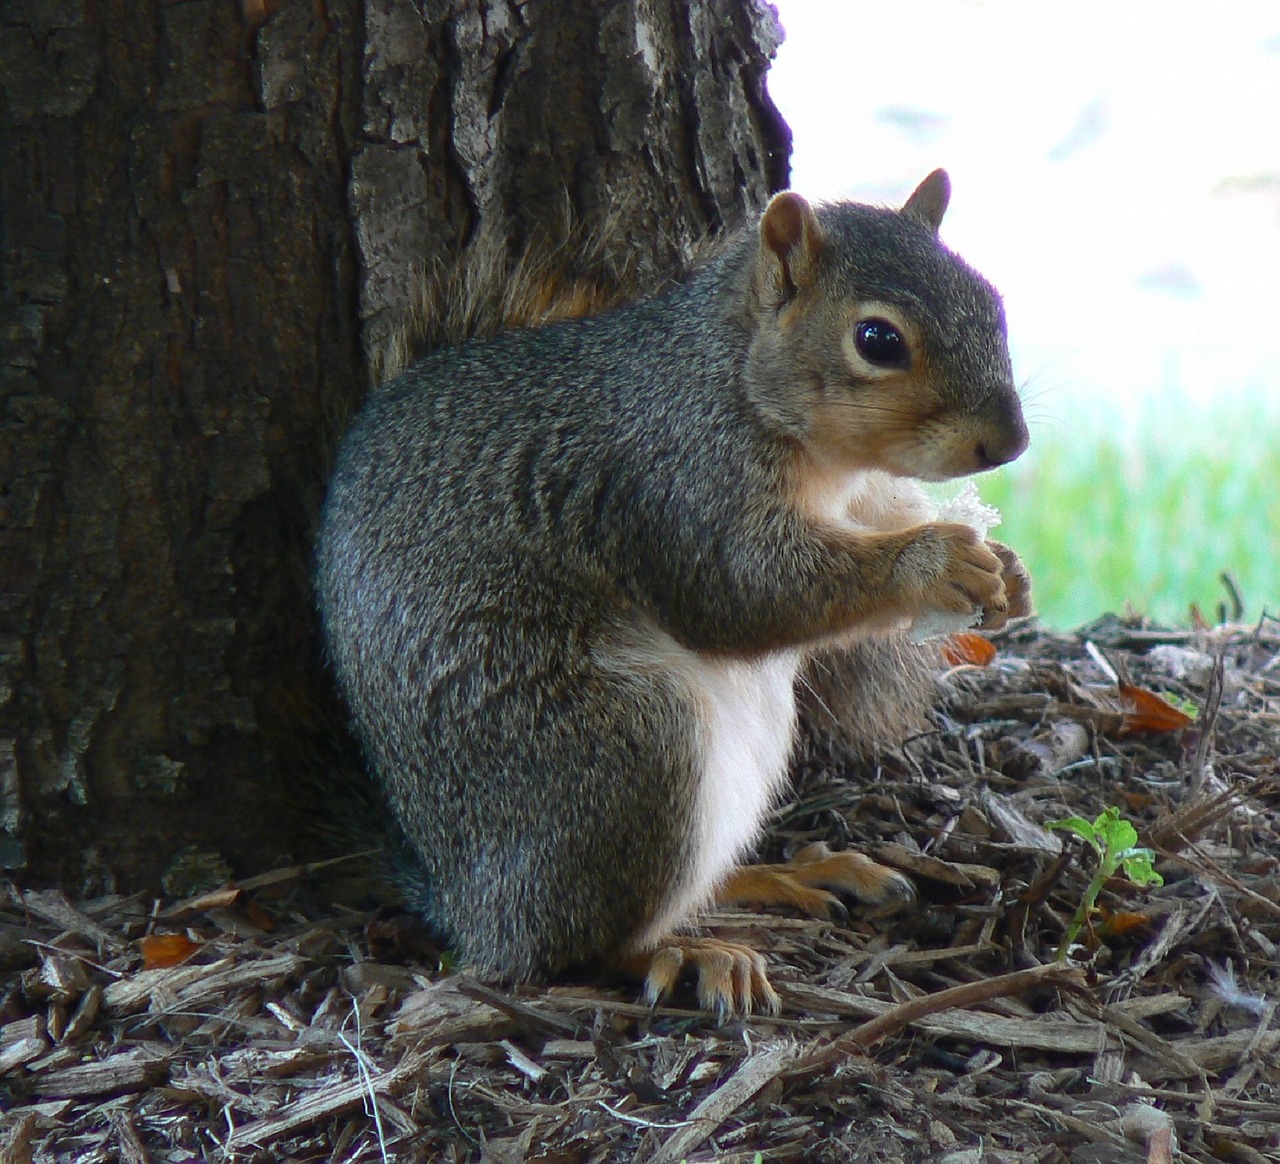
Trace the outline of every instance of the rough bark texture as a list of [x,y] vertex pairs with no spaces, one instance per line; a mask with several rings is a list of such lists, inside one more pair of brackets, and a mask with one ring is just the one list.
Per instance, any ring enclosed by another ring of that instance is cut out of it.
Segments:
[[228,862],[237,873],[281,859],[294,846],[289,771],[309,763],[296,744],[301,722],[332,717],[316,657],[308,578],[310,536],[331,445],[366,379],[366,368],[409,323],[426,274],[449,268],[482,233],[512,250],[625,210],[608,244],[633,256],[643,276],[680,261],[695,240],[786,184],[788,136],[762,86],[777,34],[773,12],[752,0],[442,3],[400,0],[109,2],[14,0],[0,4],[0,334],[3,395],[0,453],[0,864],[77,889],[151,884],[192,864]]

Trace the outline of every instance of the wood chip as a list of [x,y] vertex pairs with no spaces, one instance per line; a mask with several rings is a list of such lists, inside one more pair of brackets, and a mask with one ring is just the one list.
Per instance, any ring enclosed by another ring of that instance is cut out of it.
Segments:
[[37,1126],[36,1116],[31,1111],[25,1111],[15,1119],[7,1135],[0,1143],[0,1161],[4,1164],[32,1164],[33,1156],[32,1146]]
[[0,1075],[37,1059],[47,1051],[49,1046],[44,1023],[37,1014],[24,1019],[13,1021],[0,1028]]
[[796,1047],[790,1044],[776,1044],[764,1048],[749,1056],[737,1069],[729,1079],[701,1102],[688,1117],[687,1125],[674,1132],[651,1158],[653,1164],[678,1164],[716,1133],[720,1126],[795,1060],[798,1053]]
[[[1050,1049],[1063,1052],[1095,1053],[1106,1045],[1107,1033],[1104,1026],[1061,1019],[1014,1019],[951,1008],[971,1006],[1002,994],[1015,994],[1043,984],[1077,988],[1082,980],[1081,972],[1057,965],[1045,965],[959,986],[897,1004],[846,995],[847,1014],[861,1011],[876,1016],[828,1046],[813,1051],[802,1061],[805,1069],[837,1062],[841,1057],[864,1050],[893,1032],[912,1024],[930,1034],[958,1036],[1001,1046]],[[839,993],[807,987],[787,987],[787,1000],[807,997],[835,1010]]]
[[185,965],[141,971],[112,983],[104,991],[103,1002],[112,1011],[129,1012],[148,1006],[158,994],[172,995],[172,1005],[186,1005],[247,985],[262,985],[283,980],[300,973],[306,964],[304,958],[288,953],[239,961],[232,955],[207,965]]
[[391,1070],[366,1080],[360,1078],[331,1085],[298,1099],[285,1111],[235,1129],[226,1139],[224,1146],[228,1153],[252,1146],[262,1147],[296,1130],[330,1119],[363,1102],[367,1097],[391,1092],[415,1079],[425,1079],[430,1053],[409,1053]]
[[981,804],[992,820],[1007,837],[1010,843],[1030,851],[1044,853],[1054,858],[1062,852],[1062,841],[1057,835],[1045,829],[1042,824],[1030,820],[1009,798],[988,789],[982,795]]
[[27,910],[60,926],[65,930],[89,938],[101,950],[121,953],[128,947],[124,941],[71,904],[61,890],[28,890],[19,894],[20,901]]
[[111,1111],[110,1121],[123,1164],[150,1164],[150,1156],[139,1134],[132,1115],[127,1108],[116,1108]]
[[40,1096],[68,1098],[96,1097],[137,1091],[157,1085],[166,1080],[168,1075],[168,1061],[149,1052],[126,1051],[99,1061],[62,1068],[33,1076],[29,1084],[31,1091]]
[[870,855],[880,862],[921,877],[967,890],[992,887],[999,884],[1001,877],[1000,871],[986,865],[948,861],[895,844],[881,844],[871,851]]

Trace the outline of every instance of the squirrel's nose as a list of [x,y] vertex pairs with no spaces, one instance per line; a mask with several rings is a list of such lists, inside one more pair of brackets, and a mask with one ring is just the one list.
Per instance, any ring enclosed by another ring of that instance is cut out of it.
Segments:
[[1026,450],[1030,437],[1020,410],[1017,414],[998,426],[993,426],[975,446],[974,453],[980,470],[988,470],[1013,461]]

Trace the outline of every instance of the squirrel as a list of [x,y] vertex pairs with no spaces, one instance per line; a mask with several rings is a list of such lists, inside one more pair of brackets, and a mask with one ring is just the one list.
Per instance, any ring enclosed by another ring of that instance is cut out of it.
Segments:
[[899,640],[915,618],[947,613],[995,627],[1030,609],[1027,575],[1015,553],[960,523],[937,521],[916,479],[939,481],[993,468],[1020,456],[1029,440],[1011,370],[998,293],[938,239],[951,185],[938,169],[896,211],[848,202],[813,206],[793,191],[776,194],[758,219],[677,287],[617,309],[434,351],[371,393],[342,442],[320,521],[316,588],[327,652],[371,766],[418,867],[421,912],[470,965],[517,981],[595,966],[641,977],[650,1003],[667,994],[685,968],[696,972],[700,1003],[723,1014],[779,1009],[762,955],[746,946],[680,932],[710,902],[782,903],[822,915],[842,889],[879,904],[911,899],[910,881],[856,852],[805,851],[783,866],[742,866],[784,785],[797,728],[797,681],[813,659],[863,659],[870,644]]

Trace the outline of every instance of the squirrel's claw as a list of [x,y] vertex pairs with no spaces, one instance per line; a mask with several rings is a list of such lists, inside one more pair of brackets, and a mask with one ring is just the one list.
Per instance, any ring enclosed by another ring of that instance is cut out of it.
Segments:
[[1007,617],[1012,618],[1023,617],[1032,613],[1033,609],[1031,598],[1032,583],[1029,572],[1018,554],[1003,543],[988,541],[987,546],[1001,559],[1003,579],[1008,606]]
[[1020,557],[1011,549],[1002,543],[988,539],[986,546],[1001,562],[1001,576],[1004,586],[1005,607],[997,613],[988,613],[980,625],[982,629],[998,629],[1006,624],[1010,619],[1023,617],[1032,613],[1031,588],[1030,575]]
[[[783,905],[821,919],[848,915],[843,903],[831,890],[847,893],[875,905],[891,908],[913,901],[915,889],[905,876],[856,851],[833,852],[821,842],[802,847],[787,864],[744,866],[733,871],[716,893],[720,904]],[[743,945],[706,937],[672,936],[654,951],[637,953],[624,959],[626,968],[644,977],[644,996],[648,1005],[655,1005],[673,990],[685,969],[696,970],[699,1004],[723,1021],[734,1015],[755,1013],[778,1014],[782,1002],[768,980],[766,960],[756,951]]]
[[711,938],[687,936],[674,936],[664,940],[664,944],[648,955],[648,965],[644,972],[644,999],[649,1006],[656,1005],[673,990],[685,969],[696,970],[699,1006],[715,1013],[720,1023],[737,1014],[762,1013],[776,1015],[781,1010],[781,1001],[768,979],[766,962],[761,954],[747,946]]

